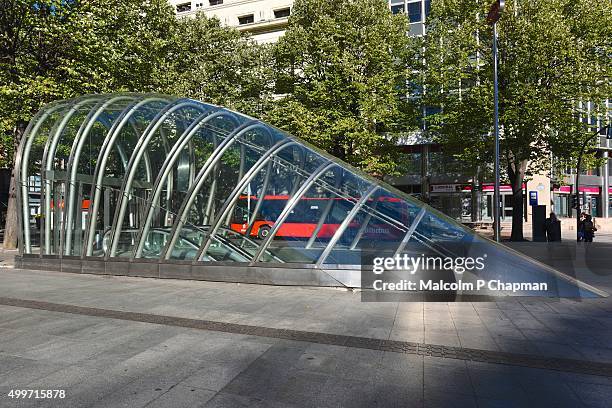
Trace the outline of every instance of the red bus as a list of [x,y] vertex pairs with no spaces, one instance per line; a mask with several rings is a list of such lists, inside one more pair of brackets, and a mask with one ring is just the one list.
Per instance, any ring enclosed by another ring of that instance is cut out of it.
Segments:
[[[330,201],[334,201],[318,234],[317,238],[331,238],[354,205],[358,198],[351,202],[343,198],[307,197],[302,197],[281,226],[275,236],[279,238],[300,239],[310,238],[313,234],[319,221]],[[394,221],[406,225],[409,216],[407,203],[399,198],[382,196],[377,198],[376,211],[379,217],[371,217],[363,234],[369,237],[374,237],[378,239],[391,239],[396,240],[402,233],[398,228],[393,226]],[[273,225],[284,209],[291,196],[285,195],[266,195],[250,231],[250,236],[262,239],[268,235]],[[239,197],[230,226],[231,229],[242,234],[246,234],[251,217],[259,199],[254,196],[243,195]],[[348,230],[356,232],[360,227],[365,219],[361,210],[349,225]],[[389,222],[382,221],[381,217],[388,217]],[[371,208],[373,199],[368,201]]]

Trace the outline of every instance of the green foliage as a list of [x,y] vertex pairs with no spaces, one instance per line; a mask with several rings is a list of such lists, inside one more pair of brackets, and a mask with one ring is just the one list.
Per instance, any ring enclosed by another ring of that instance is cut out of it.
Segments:
[[119,2],[112,0],[101,0],[94,2],[82,0],[67,1],[61,0],[6,0],[0,10],[0,141],[0,166],[11,166],[13,152],[26,125],[36,111],[43,105],[54,100],[95,92],[136,91],[157,90],[167,71],[165,58],[172,46],[177,22],[173,11],[166,0],[124,0]]
[[[602,104],[610,94],[610,62],[612,31],[612,9],[603,2],[593,2],[585,0],[509,0],[498,26],[499,36],[500,122],[503,129],[502,148],[510,174],[523,161],[529,161],[531,172],[539,171],[544,163],[539,162],[538,158],[547,158],[550,152],[563,157],[574,154],[579,141],[592,134],[591,128],[579,120],[586,117],[586,105],[580,108],[578,101],[592,101],[595,113],[606,115]],[[492,31],[485,18],[489,3],[472,0],[441,0],[434,3],[428,25],[428,32],[425,42],[426,103],[444,108],[442,113],[431,118],[432,126],[441,141],[462,157],[478,161],[490,157],[492,150],[491,138],[493,106],[491,40]]]
[[52,101],[89,93],[121,92],[121,91],[166,93],[189,97],[225,106],[257,116],[265,109],[271,90],[270,52],[268,47],[258,45],[237,30],[221,26],[219,20],[199,13],[196,17],[178,20],[167,0],[101,0],[94,2],[82,0],[67,1],[59,0],[11,0],[0,11],[0,143],[0,166],[11,166],[14,149],[33,114],[43,105]]
[[417,123],[418,114],[406,96],[412,93],[409,80],[413,75],[409,62],[413,59],[407,36],[408,24],[406,16],[392,16],[385,0],[356,0],[337,2],[318,0],[297,0],[294,5],[286,34],[278,41],[274,50],[277,93],[287,94],[276,102],[266,115],[268,121],[302,138],[346,161],[376,175],[392,174],[397,170],[398,154],[396,143],[399,134],[413,129]]
[[271,93],[271,73],[269,61],[270,56],[269,47],[257,44],[251,39],[235,29],[223,27],[217,18],[209,18],[199,12],[195,18],[187,18],[180,20],[175,44],[172,69],[175,74],[168,85],[169,93],[185,96],[220,105],[249,114],[256,115],[260,114],[266,101]]
[[[502,166],[517,195],[526,176],[548,167],[550,153],[575,161],[577,150],[593,132],[592,127],[580,121],[588,116],[579,102],[591,101],[594,105],[593,114],[605,115],[603,101],[610,96],[610,62],[612,34],[612,10],[609,3],[583,0],[506,0],[506,9],[497,25],[499,34],[499,77]],[[491,52],[492,28],[485,19],[490,3],[474,0],[440,0],[432,3],[432,12],[428,20],[427,37],[415,41],[424,48],[425,104],[444,108],[441,113],[430,118],[430,128],[448,150],[473,163],[491,163],[493,144],[492,130],[493,118],[493,68]],[[522,215],[516,199],[515,216]]]

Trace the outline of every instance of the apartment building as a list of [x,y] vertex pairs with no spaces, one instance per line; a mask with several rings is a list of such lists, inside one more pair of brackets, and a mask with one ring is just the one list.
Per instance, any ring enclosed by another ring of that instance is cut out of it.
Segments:
[[[208,16],[215,16],[224,24],[252,34],[253,38],[260,43],[266,43],[275,42],[285,31],[293,3],[293,0],[195,0],[191,1],[179,0],[169,0],[175,9],[178,16],[183,17],[190,16],[202,11]],[[410,21],[410,35],[422,35],[425,31],[425,17],[429,12],[432,0],[389,0],[389,7],[394,14],[405,12]]]
[[241,31],[249,32],[258,43],[267,43],[274,42],[285,32],[293,1],[291,0],[195,0],[191,1],[179,0],[169,0],[175,8],[178,17],[190,17],[201,11],[210,17],[215,16],[226,26],[234,27]]

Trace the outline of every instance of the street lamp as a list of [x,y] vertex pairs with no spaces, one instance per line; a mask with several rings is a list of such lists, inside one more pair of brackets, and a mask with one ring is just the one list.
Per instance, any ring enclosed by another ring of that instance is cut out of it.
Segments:
[[611,125],[607,125],[597,130],[593,135],[592,135],[584,141],[578,156],[576,172],[575,183],[575,197],[576,219],[577,225],[576,223],[577,240],[579,243],[580,239],[580,224],[581,208],[580,203],[579,182],[581,169],[582,159],[585,150],[587,145],[597,136],[601,136],[605,135],[608,140],[612,139],[612,129]]
[[500,179],[500,152],[499,129],[499,114],[498,69],[497,30],[496,25],[501,16],[505,6],[505,0],[497,0],[491,5],[490,10],[487,16],[487,21],[493,28],[493,48],[494,70],[494,124],[495,140],[494,185],[494,205],[493,209],[494,223],[494,237],[497,242],[500,242]]

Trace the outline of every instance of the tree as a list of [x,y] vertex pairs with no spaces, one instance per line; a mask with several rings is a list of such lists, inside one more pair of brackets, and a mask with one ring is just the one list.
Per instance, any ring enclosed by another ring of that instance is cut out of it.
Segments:
[[[513,191],[512,240],[523,240],[523,183],[529,175],[543,170],[548,164],[550,153],[563,157],[575,157],[576,149],[592,132],[578,103],[590,101],[604,114],[602,103],[610,94],[610,63],[612,30],[612,10],[607,2],[594,2],[587,0],[506,0],[506,9],[498,22],[499,46],[500,113],[502,164]],[[426,37],[419,40],[424,48],[424,66],[425,104],[443,108],[440,113],[429,118],[430,128],[448,150],[464,159],[488,163],[492,162],[493,86],[491,47],[492,30],[485,20],[491,2],[474,0],[440,0],[433,3]]]
[[[111,0],[90,1],[78,0],[5,0],[0,10],[0,137],[0,165],[12,167],[14,153],[30,119],[41,106],[52,101],[92,92],[131,91],[151,91],[159,88],[165,74],[165,57],[173,43],[176,21],[172,8],[166,0],[129,0],[118,2]],[[14,248],[17,243],[17,225],[14,178],[12,178],[4,239],[5,247]]]
[[209,18],[203,13],[199,13],[193,18],[186,18],[179,21],[178,33],[173,51],[173,61],[171,83],[166,85],[169,93],[186,96],[227,107],[242,112],[256,116],[260,115],[273,90],[271,86],[272,80],[269,65],[270,52],[269,47],[257,44],[247,35],[243,34],[234,28],[223,27],[217,18]]
[[417,126],[419,115],[408,97],[413,91],[410,80],[413,76],[411,52],[407,35],[409,28],[405,16],[395,16],[390,13],[387,2],[383,0],[356,0],[337,2],[318,0],[297,0],[294,4],[286,33],[279,40],[274,49],[276,92],[283,95],[265,115],[268,121],[306,140],[340,158],[377,176],[395,173],[398,169],[398,150],[395,145],[401,132],[411,131]]

